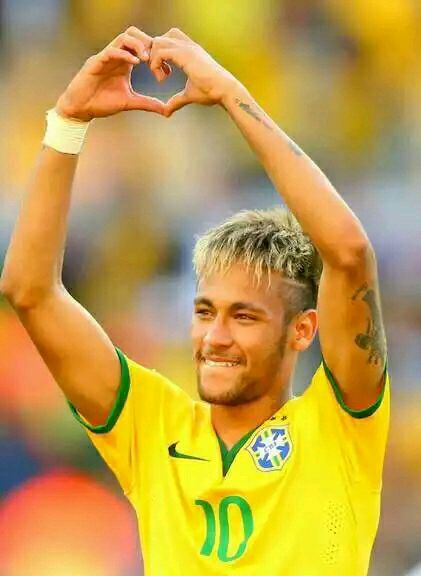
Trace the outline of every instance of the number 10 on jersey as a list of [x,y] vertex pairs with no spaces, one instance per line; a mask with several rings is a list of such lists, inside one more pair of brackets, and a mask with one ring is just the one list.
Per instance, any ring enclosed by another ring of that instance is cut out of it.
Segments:
[[[213,505],[205,500],[196,500],[195,504],[202,507],[205,515],[206,525],[206,537],[199,554],[206,556],[210,556],[214,550],[217,532],[217,517],[219,522],[219,540],[217,554],[220,561],[225,562],[230,562],[239,558],[243,555],[246,549],[248,541],[254,530],[254,525],[252,511],[247,501],[239,496],[227,496],[220,501],[216,515]],[[243,538],[234,553],[229,554],[230,535],[229,516],[229,507],[236,506],[240,512],[243,526]]]

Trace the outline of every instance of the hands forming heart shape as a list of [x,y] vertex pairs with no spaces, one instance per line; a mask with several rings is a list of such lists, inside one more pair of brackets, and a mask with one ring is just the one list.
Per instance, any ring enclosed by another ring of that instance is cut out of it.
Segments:
[[[196,103],[204,105],[224,104],[224,100],[239,82],[225,69],[221,66],[200,46],[179,30],[174,28],[162,36],[153,38],[132,25],[123,33],[118,36],[100,52],[88,59],[60,97],[56,105],[57,112],[62,116],[83,121],[88,121],[96,117],[104,117],[128,110],[143,110],[157,113],[167,117],[187,104]],[[165,103],[157,99],[135,92],[131,83],[131,75],[133,67],[142,63],[147,64],[159,83],[169,77],[172,72],[171,64],[182,70],[187,75],[187,81],[183,90],[173,96]]]

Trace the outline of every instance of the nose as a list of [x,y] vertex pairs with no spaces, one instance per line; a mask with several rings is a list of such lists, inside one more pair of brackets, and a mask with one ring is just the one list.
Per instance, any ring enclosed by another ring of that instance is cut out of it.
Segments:
[[207,325],[207,329],[205,335],[203,339],[203,343],[214,349],[220,347],[231,347],[233,340],[229,328],[225,322],[221,318],[217,317],[211,322]]

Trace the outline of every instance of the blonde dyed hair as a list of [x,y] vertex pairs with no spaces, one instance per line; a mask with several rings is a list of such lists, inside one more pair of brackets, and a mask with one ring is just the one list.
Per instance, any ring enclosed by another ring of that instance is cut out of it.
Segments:
[[210,229],[197,239],[193,255],[193,265],[198,279],[217,273],[224,273],[237,263],[243,263],[252,273],[257,286],[266,278],[270,288],[272,271],[279,272],[284,278],[282,289],[287,321],[299,312],[316,306],[319,283],[322,267],[320,258],[314,246],[293,215],[288,209],[278,207],[266,210],[244,210],[235,214],[217,226]]

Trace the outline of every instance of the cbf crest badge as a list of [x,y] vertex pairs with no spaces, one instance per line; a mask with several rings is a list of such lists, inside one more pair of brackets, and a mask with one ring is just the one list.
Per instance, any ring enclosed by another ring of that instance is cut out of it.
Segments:
[[252,440],[247,447],[247,451],[250,453],[257,468],[262,471],[266,471],[281,470],[292,452],[292,444],[287,426],[277,427],[268,426],[260,430],[258,434],[254,436]]

